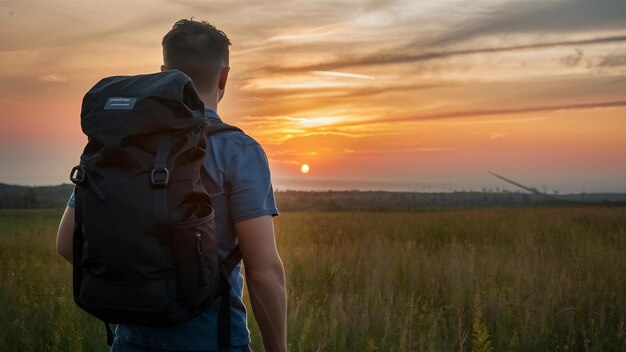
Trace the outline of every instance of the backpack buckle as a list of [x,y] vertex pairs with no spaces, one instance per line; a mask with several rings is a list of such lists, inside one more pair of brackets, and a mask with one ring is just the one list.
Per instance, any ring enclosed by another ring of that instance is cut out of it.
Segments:
[[167,185],[169,181],[169,171],[166,167],[161,169],[153,169],[151,172],[151,181],[153,186],[167,186]]
[[83,182],[85,178],[85,169],[83,165],[78,165],[74,167],[73,167],[70,173],[70,179],[73,183],[78,185],[83,183]]

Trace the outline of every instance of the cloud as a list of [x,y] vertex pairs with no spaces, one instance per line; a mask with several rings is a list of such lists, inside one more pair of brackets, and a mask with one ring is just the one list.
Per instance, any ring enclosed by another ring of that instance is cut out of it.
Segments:
[[467,55],[506,52],[534,49],[541,49],[566,46],[578,46],[599,44],[621,42],[626,42],[626,35],[619,35],[577,40],[572,40],[556,41],[487,48],[476,48],[457,50],[416,53],[412,52],[391,52],[366,56],[358,58],[356,57],[311,65],[295,67],[269,67],[268,70],[279,72],[320,71],[331,70],[347,67],[405,63],[416,62]]
[[560,62],[564,65],[568,67],[576,67],[581,61],[583,57],[583,51],[579,49],[576,49],[576,53],[575,54],[566,56],[560,59]]
[[390,139],[385,136],[376,135],[376,136],[353,137],[332,133],[311,133],[311,134],[295,136],[284,140],[280,143],[268,146],[266,152],[271,159],[276,160],[288,161],[303,157],[310,156],[322,155],[326,157],[330,155],[342,155],[349,154],[351,158],[359,155],[363,156],[383,154],[384,155],[403,153],[430,153],[450,150],[452,148],[436,145],[422,145],[422,143],[400,144],[394,142],[399,139]]
[[38,76],[38,80],[45,82],[65,83],[67,81],[66,77],[54,74],[50,74],[46,75],[43,75],[39,77]]
[[619,101],[613,101],[590,103],[537,106],[526,107],[507,109],[494,109],[476,110],[449,112],[420,115],[404,116],[390,118],[371,120],[360,121],[355,124],[359,125],[370,124],[384,124],[394,122],[418,122],[422,121],[450,119],[477,117],[500,115],[510,115],[540,112],[549,112],[569,110],[583,110],[601,108],[617,108],[626,107],[626,99]]
[[445,122],[441,121],[438,121],[438,124],[459,125],[475,125],[498,124],[503,124],[522,123],[545,120],[545,117],[532,117],[530,118],[516,118],[500,119],[478,120],[471,120],[467,121],[461,120],[454,120]]
[[568,33],[610,30],[621,30],[626,29],[626,1],[622,0],[555,0],[539,2],[535,1],[514,1],[480,10],[481,15],[475,16],[458,26],[458,29],[443,35],[430,44],[435,45],[443,45],[461,42],[478,37],[492,35],[537,33],[544,34],[549,32]]
[[509,135],[509,133],[499,132],[492,132],[489,137],[490,140],[493,140],[501,138],[505,136]]
[[448,147],[423,147],[421,148],[393,148],[383,149],[361,150],[352,150],[346,153],[363,154],[376,154],[383,153],[387,154],[392,153],[404,153],[427,152],[434,152],[452,150]]
[[338,100],[352,100],[356,97],[360,97],[373,96],[391,93],[407,94],[411,92],[447,87],[453,86],[453,83],[445,82],[440,83],[408,84],[366,86],[346,87],[312,88],[286,89],[274,88],[251,88],[247,90],[252,98],[267,99],[289,98],[296,99],[323,99],[323,101]]
[[342,72],[322,71],[312,71],[312,73],[317,75],[333,77],[348,78],[362,79],[371,80],[376,79],[372,76],[371,76],[360,74]]
[[621,101],[614,101],[593,103],[571,104],[544,106],[524,107],[520,108],[466,111],[444,113],[419,116],[416,118],[419,120],[428,120],[469,117],[501,115],[519,114],[537,112],[546,112],[568,110],[583,110],[599,108],[605,108],[626,107],[626,100]]
[[[124,6],[124,15],[117,15],[119,5],[108,3],[100,5],[95,5],[88,2],[77,2],[76,4],[64,1],[52,2],[39,2],[36,7],[31,4],[17,1],[14,5],[24,13],[28,13],[31,22],[31,26],[21,26],[18,22],[20,17],[12,18],[9,26],[20,28],[19,35],[6,35],[0,36],[0,53],[4,53],[24,50],[61,49],[75,48],[84,50],[84,46],[94,44],[99,46],[111,43],[112,38],[119,36],[123,39],[113,43],[118,49],[120,44],[127,44],[131,38],[141,40],[138,35],[155,30],[164,33],[181,11],[171,5],[166,12],[145,11],[145,5],[138,3],[118,3]],[[98,16],[90,16],[85,14],[96,12]],[[23,40],[26,36],[30,40]],[[137,14],[132,17],[128,14]],[[56,29],[51,32],[49,28]]]
[[600,62],[596,64],[596,67],[617,67],[626,66],[626,54],[611,54],[602,58]]

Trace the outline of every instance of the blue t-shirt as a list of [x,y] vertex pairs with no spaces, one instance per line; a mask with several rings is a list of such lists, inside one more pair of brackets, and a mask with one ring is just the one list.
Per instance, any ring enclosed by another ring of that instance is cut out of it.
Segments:
[[[204,185],[210,195],[216,215],[215,220],[218,237],[220,255],[225,258],[238,242],[234,230],[234,223],[240,221],[266,215],[278,215],[273,192],[267,158],[261,146],[250,136],[238,131],[222,131],[209,136],[202,172]],[[214,350],[218,349],[217,338],[217,320],[220,300],[216,300],[207,310],[195,318],[172,327],[162,328],[123,324],[118,325],[115,331],[116,337],[129,342],[162,349],[185,350]],[[231,287],[231,342],[233,346],[250,344],[249,331],[247,327],[246,312],[242,299],[243,289],[243,277],[241,273],[241,262],[230,275],[229,280]],[[205,115],[210,118],[220,120],[216,112],[206,108]],[[73,193],[67,206],[75,207]]]

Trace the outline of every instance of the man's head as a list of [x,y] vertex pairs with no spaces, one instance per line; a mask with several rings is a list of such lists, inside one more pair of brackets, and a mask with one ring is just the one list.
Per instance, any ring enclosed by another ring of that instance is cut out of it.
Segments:
[[162,42],[164,66],[160,67],[162,71],[169,69],[177,69],[188,75],[194,82],[198,90],[203,96],[215,94],[218,102],[221,98],[224,91],[229,70],[229,47],[231,43],[226,34],[207,22],[182,19],[176,22],[172,28],[164,37]]

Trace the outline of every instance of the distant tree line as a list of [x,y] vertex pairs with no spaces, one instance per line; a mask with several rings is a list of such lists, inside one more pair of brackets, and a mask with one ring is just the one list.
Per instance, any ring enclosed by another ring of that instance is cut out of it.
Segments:
[[41,207],[41,203],[33,187],[28,187],[26,193],[22,195],[16,194],[6,194],[0,197],[0,208],[13,208],[32,209]]
[[290,211],[368,211],[383,212],[420,211],[438,209],[472,208],[491,207],[525,207],[546,206],[550,207],[603,205],[604,206],[626,206],[626,194],[621,193],[609,194],[597,194],[592,197],[588,194],[573,195],[557,197],[516,192],[501,193],[477,192],[428,193],[408,192],[362,191],[332,191],[320,192],[298,191],[281,191],[276,193],[276,199],[279,210]]
[[[390,192],[384,191],[358,191],[276,191],[275,196],[279,210],[284,211],[372,211],[377,212],[420,211],[434,209],[474,208],[487,207],[521,207],[544,206],[562,206],[601,205],[622,206],[626,205],[626,193],[591,194],[587,193],[555,196],[512,192],[465,191],[446,193]],[[21,208],[25,209],[65,207],[69,196],[73,190],[73,185],[67,184],[56,186],[34,187],[8,185],[0,183],[0,208]]]

